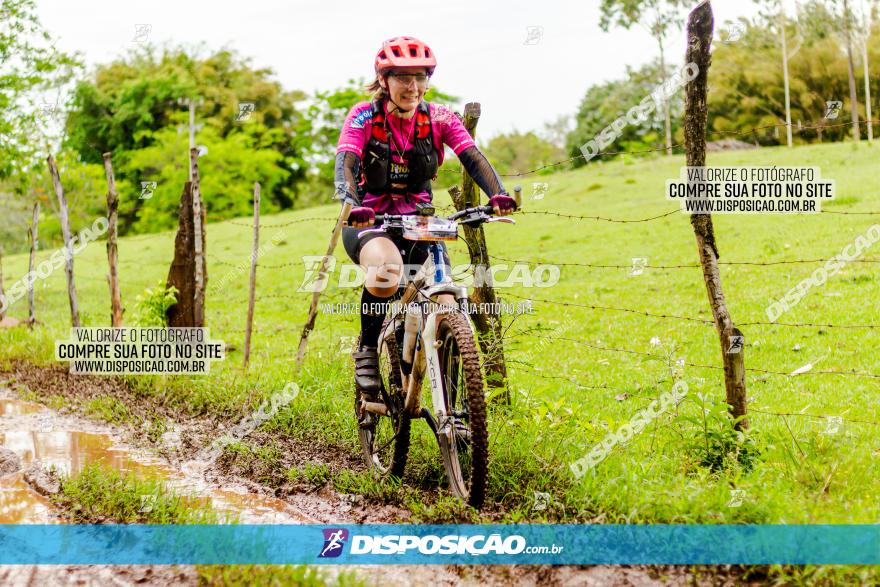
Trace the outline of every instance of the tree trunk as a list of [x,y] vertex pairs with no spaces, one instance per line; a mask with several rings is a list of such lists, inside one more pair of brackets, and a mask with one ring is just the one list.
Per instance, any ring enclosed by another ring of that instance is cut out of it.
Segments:
[[852,128],[854,141],[858,142],[860,139],[860,132],[858,106],[857,94],[852,51],[851,34],[851,24],[850,13],[848,5],[848,0],[843,0],[844,16],[844,24],[848,69]]
[[787,144],[789,148],[793,146],[791,123],[790,96],[790,90],[786,33],[785,29],[786,21],[784,11],[780,4],[780,29],[782,48],[784,83],[785,107],[786,126]]
[[[735,418],[743,417],[735,424],[738,429],[748,428],[748,422],[745,418],[747,408],[745,379],[743,334],[736,327],[726,306],[718,265],[718,255],[711,214],[693,214],[690,219],[695,233],[706,288],[716,327],[720,337],[727,401],[731,415]],[[706,130],[708,109],[707,98],[707,81],[714,21],[711,4],[705,0],[689,14],[687,29],[688,46],[685,63],[693,63],[700,69],[697,77],[687,84],[685,108],[685,141],[687,166],[705,166],[706,154]]]
[[186,182],[183,191],[178,209],[179,221],[174,246],[174,257],[171,265],[165,287],[174,287],[178,290],[176,303],[169,308],[166,314],[168,327],[191,327],[196,326],[194,312],[195,285],[194,226],[192,195],[192,186],[191,182]]
[[105,173],[108,184],[107,202],[109,227],[108,232],[107,250],[109,267],[109,273],[108,277],[111,299],[111,325],[117,328],[122,326],[123,313],[118,275],[118,257],[117,234],[118,206],[118,195],[115,188],[115,181],[110,152],[103,154]]

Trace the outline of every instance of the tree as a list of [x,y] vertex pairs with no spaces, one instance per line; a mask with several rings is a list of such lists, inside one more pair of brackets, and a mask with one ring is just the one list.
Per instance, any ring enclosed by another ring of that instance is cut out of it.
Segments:
[[[600,27],[607,32],[612,24],[628,29],[637,23],[642,24],[657,41],[660,53],[660,63],[661,81],[665,81],[668,73],[666,65],[664,44],[667,34],[673,29],[680,30],[683,23],[683,16],[680,9],[688,5],[685,0],[602,0],[601,9]],[[672,135],[670,109],[668,100],[664,100],[666,151],[667,155],[672,155]]]
[[0,0],[0,109],[4,114],[0,119],[0,178],[24,182],[25,172],[45,157],[45,149],[51,136],[47,123],[59,108],[58,99],[43,104],[57,90],[70,80],[81,64],[77,56],[65,54],[55,48],[50,34],[45,30],[37,17],[34,0]]
[[[529,171],[563,158],[564,150],[531,131],[525,133],[515,132],[498,134],[489,141],[484,151],[486,156],[500,174],[514,174]],[[539,172],[542,174],[554,172],[553,167]]]
[[[837,37],[846,55],[851,121],[853,140],[860,141],[860,133],[859,107],[856,84],[853,51],[853,44],[860,37],[864,39],[864,45],[863,58],[865,62],[866,96],[866,108],[870,110],[870,86],[867,63],[867,46],[869,39],[868,30],[860,26],[852,5],[852,0],[832,0],[822,3],[817,0],[812,0],[808,4],[809,12],[815,15],[822,14],[825,18],[827,24],[822,28],[828,35]],[[870,28],[870,20],[863,7],[862,12],[862,25]],[[869,0],[867,4],[876,6],[875,2]],[[869,136],[873,132],[869,127]]]
[[[306,175],[307,165],[295,132],[305,114],[297,104],[307,97],[303,92],[285,90],[273,79],[271,69],[252,67],[249,60],[230,50],[222,49],[205,56],[203,48],[166,48],[160,52],[148,46],[132,50],[126,56],[111,63],[99,66],[92,77],[79,82],[74,91],[71,112],[67,120],[67,146],[77,151],[85,163],[99,163],[103,152],[113,152],[116,175],[136,186],[161,171],[146,164],[142,151],[164,157],[168,148],[178,149],[171,168],[183,170],[173,177],[161,172],[177,196],[187,178],[188,141],[170,140],[174,132],[184,132],[188,123],[188,112],[181,99],[198,99],[197,121],[202,125],[196,140],[203,145],[208,137],[217,148],[247,148],[266,152],[253,155],[262,161],[271,159],[277,168],[263,177],[253,175],[249,180],[263,183],[264,201],[277,209],[292,207]],[[146,200],[134,199],[134,206],[121,207],[121,232],[135,226],[154,226],[154,221],[138,222],[142,207],[151,205]],[[241,153],[233,156],[225,149],[229,161],[245,161],[252,155]],[[214,209],[223,213],[238,211],[238,207],[224,205]],[[212,151],[205,160],[206,165],[216,154]],[[241,104],[252,104],[254,109],[242,108]]]
[[[58,139],[60,112],[63,105],[62,97],[66,85],[81,66],[78,54],[70,55],[55,48],[52,36],[45,30],[37,17],[34,0],[0,0],[0,111],[4,112],[0,119],[0,223],[0,247],[6,246],[9,251],[26,250],[25,228],[30,220],[33,201],[41,196],[34,180],[45,167],[46,150]],[[44,203],[54,201],[43,195]]]
[[544,128],[541,136],[548,142],[561,149],[565,149],[567,142],[567,136],[571,133],[574,120],[571,115],[566,114],[559,116],[555,119],[544,124]]
[[[740,20],[746,27],[742,36],[735,42],[716,45],[713,54],[713,68],[723,71],[724,75],[711,78],[709,129],[728,131],[743,130],[772,125],[776,126],[747,135],[747,140],[766,145],[781,144],[776,133],[781,121],[784,125],[785,100],[782,68],[767,68],[765,63],[777,59],[779,50],[778,33],[778,13],[770,12],[749,20]],[[802,141],[844,140],[850,132],[849,126],[840,126],[841,119],[826,118],[828,102],[843,100],[848,88],[848,62],[840,44],[840,25],[826,2],[812,0],[799,5],[797,16],[797,59],[789,59],[790,77],[790,108],[793,130]],[[875,35],[868,39],[868,53],[876,59],[880,52],[880,39]],[[880,80],[868,78],[869,92],[874,96],[880,89]],[[793,21],[788,19],[787,30],[793,32]]]
[[[221,136],[221,131],[207,124],[199,135],[199,142],[208,148],[208,154],[200,159],[200,187],[204,204],[209,218],[228,218],[252,214],[252,193],[254,180],[259,181],[264,192],[271,193],[288,180],[290,172],[278,163],[283,160],[283,154],[274,148],[260,148],[256,134],[236,132]],[[147,131],[150,146],[128,152],[127,168],[131,174],[139,179],[126,194],[120,187],[119,192],[128,196],[120,199],[120,214],[135,218],[131,228],[135,232],[149,232],[173,228],[177,223],[177,211],[183,186],[187,176],[187,162],[179,156],[188,150],[188,138],[186,133],[178,133],[172,124],[157,131]],[[263,211],[269,213],[281,209],[278,202],[262,201]],[[155,188],[144,192],[140,181],[156,182]],[[137,208],[137,215],[131,212]]]
[[[629,109],[637,106],[646,96],[650,96],[656,89],[661,70],[659,60],[637,69],[627,67],[625,78],[591,86],[587,91],[574,118],[575,127],[567,136],[566,151],[574,157],[573,166],[578,167],[584,165],[585,161],[580,156],[580,146],[596,137],[617,118],[625,115]],[[638,125],[629,124],[623,127],[618,138],[612,144],[616,145],[615,150],[640,150],[654,148],[657,142],[662,140],[664,129],[664,120],[662,115],[655,114]],[[671,135],[677,135],[680,130],[682,106],[681,96],[671,98],[669,105],[671,115]]]

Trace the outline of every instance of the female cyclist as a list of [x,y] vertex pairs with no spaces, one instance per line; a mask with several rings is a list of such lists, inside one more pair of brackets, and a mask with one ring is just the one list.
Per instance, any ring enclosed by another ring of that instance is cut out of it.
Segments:
[[[497,173],[479,150],[458,117],[446,107],[422,101],[437,62],[433,51],[424,43],[412,37],[404,36],[385,40],[375,58],[375,79],[367,88],[374,100],[357,103],[350,111],[344,123],[337,146],[335,165],[336,199],[351,203],[352,209],[342,235],[343,245],[350,258],[365,270],[367,277],[361,299],[361,325],[360,344],[352,354],[355,364],[355,382],[367,401],[373,401],[379,390],[378,340],[385,314],[384,307],[397,294],[403,263],[421,265],[429,255],[427,244],[379,233],[369,233],[359,237],[360,229],[373,226],[376,213],[415,214],[417,204],[432,201],[431,183],[444,159],[444,144],[449,146],[478,186],[487,194],[496,214],[506,215],[517,209],[514,199],[508,196]],[[358,425],[368,429],[374,422],[371,412],[363,412]]]

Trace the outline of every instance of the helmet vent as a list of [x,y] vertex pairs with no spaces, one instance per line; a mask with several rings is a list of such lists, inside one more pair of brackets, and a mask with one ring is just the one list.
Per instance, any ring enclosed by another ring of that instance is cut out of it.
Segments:
[[401,53],[399,49],[395,47],[396,48],[392,48],[392,50],[395,56],[400,57],[401,55]]

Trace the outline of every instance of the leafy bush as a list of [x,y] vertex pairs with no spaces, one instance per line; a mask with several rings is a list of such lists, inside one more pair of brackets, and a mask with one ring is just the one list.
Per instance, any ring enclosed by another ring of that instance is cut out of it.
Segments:
[[141,295],[136,298],[135,325],[142,327],[167,327],[166,311],[177,302],[176,294],[180,292],[173,286],[167,288],[164,283],[160,281],[156,288],[149,288]]

